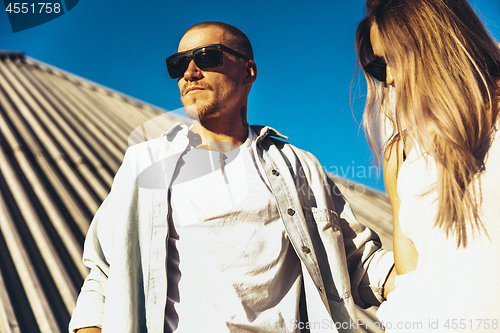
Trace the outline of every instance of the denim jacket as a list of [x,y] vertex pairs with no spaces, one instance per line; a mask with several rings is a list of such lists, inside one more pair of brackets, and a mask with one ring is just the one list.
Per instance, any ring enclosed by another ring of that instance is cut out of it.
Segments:
[[[102,327],[103,332],[163,333],[164,315],[167,293],[166,256],[166,241],[169,233],[167,220],[168,210],[167,191],[179,158],[189,144],[187,126],[177,124],[159,138],[130,147],[127,151],[109,194],[95,215],[85,241],[83,261],[91,270],[83,285],[68,330],[93,326]],[[356,331],[355,302],[362,307],[381,304],[383,285],[393,264],[393,254],[382,249],[378,236],[370,229],[357,222],[347,202],[314,156],[274,137],[286,138],[270,127],[251,126],[258,135],[254,148],[274,196],[286,231],[302,266],[309,321],[318,320],[318,306],[329,315],[330,324],[342,332]]]

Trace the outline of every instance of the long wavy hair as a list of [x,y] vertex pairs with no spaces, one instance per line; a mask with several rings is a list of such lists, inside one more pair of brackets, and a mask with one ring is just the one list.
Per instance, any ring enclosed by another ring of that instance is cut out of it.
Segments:
[[[370,41],[370,30],[373,24],[377,25],[385,53],[384,58],[394,75],[395,89],[392,113],[383,108],[390,100],[387,86],[365,73],[367,81],[367,99],[363,121],[367,137],[379,160],[383,150],[388,144],[402,139],[404,134],[435,159],[438,171],[437,190],[439,204],[436,225],[457,238],[457,246],[467,247],[467,227],[471,228],[473,235],[482,230],[487,233],[480,219],[481,194],[477,176],[484,168],[485,154],[490,145],[499,111],[500,50],[466,0],[366,0],[366,17],[359,24],[356,35],[358,60],[362,68],[375,58]],[[381,140],[380,125],[386,117],[392,122],[394,130],[388,141]]]

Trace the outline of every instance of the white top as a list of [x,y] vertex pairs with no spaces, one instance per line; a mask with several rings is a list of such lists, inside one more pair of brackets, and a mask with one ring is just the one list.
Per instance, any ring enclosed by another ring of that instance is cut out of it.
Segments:
[[171,188],[170,201],[172,212],[168,250],[167,272],[168,278],[168,296],[166,314],[166,332],[237,332],[244,331],[273,332],[295,332],[290,324],[297,320],[300,289],[300,264],[286,234],[273,197],[255,162],[252,145],[256,137],[255,133],[249,128],[249,137],[241,147],[225,154],[199,149],[189,148],[180,159]]
[[[498,280],[500,273],[500,136],[498,131],[486,157],[485,171],[481,173],[476,184],[478,193],[482,193],[481,220],[488,234],[484,232],[473,234],[469,227],[466,248],[457,248],[457,239],[451,235],[447,237],[444,230],[434,227],[437,211],[437,194],[435,190],[437,171],[434,159],[420,150],[416,145],[400,168],[398,179],[398,193],[401,200],[399,218],[402,231],[414,243],[419,255],[417,267],[414,272],[397,277],[397,289],[389,295],[388,301],[383,303],[377,314],[381,320],[387,323],[388,332],[432,332],[450,331],[457,332],[500,332],[500,308],[498,304],[500,297],[500,284]],[[406,328],[396,329],[399,323]],[[423,195],[430,189],[430,193]]]

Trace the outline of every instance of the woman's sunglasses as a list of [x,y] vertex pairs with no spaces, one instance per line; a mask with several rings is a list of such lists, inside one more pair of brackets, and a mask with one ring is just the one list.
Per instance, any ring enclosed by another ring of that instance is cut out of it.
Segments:
[[187,70],[190,60],[193,59],[197,67],[202,70],[212,69],[221,66],[223,63],[223,52],[231,54],[246,60],[250,60],[248,57],[221,44],[209,44],[211,45],[206,45],[187,51],[177,53],[167,58],[166,61],[167,69],[169,74],[172,79],[177,79],[183,77],[186,70]]
[[367,73],[376,79],[381,82],[386,82],[386,77],[387,65],[385,61],[382,57],[377,57],[377,58],[369,63],[365,66],[364,67],[365,72]]

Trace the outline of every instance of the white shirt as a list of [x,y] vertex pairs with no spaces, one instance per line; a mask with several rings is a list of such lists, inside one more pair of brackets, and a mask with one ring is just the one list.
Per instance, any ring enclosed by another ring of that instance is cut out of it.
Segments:
[[181,157],[174,174],[170,194],[170,203],[172,208],[171,229],[168,241],[168,256],[167,267],[168,285],[166,319],[166,331],[185,332],[234,332],[247,331],[272,332],[295,332],[291,324],[298,319],[301,267],[286,234],[273,196],[257,166],[251,145],[257,135],[249,128],[249,137],[242,146],[226,154],[189,147]]

